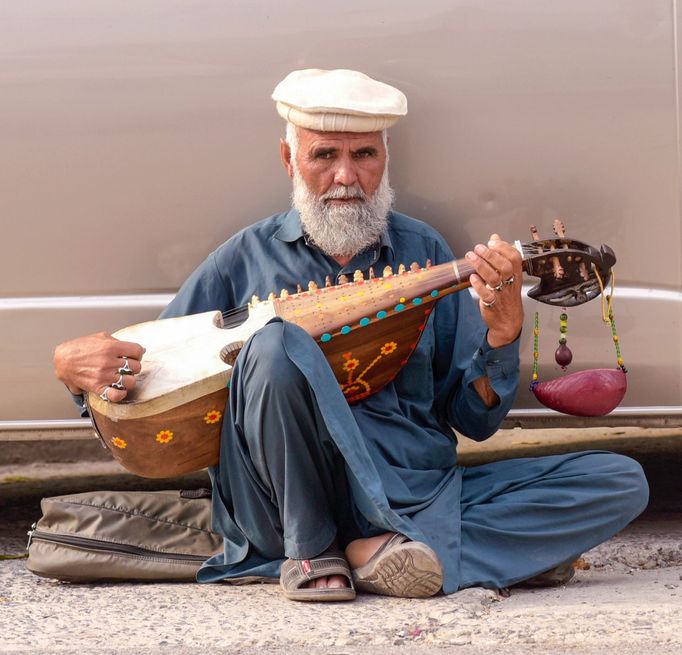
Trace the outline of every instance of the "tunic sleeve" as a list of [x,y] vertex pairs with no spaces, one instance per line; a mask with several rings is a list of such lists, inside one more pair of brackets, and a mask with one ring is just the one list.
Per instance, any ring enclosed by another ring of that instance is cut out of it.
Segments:
[[[466,290],[444,298],[437,305],[434,314],[436,341],[434,355],[434,374],[435,408],[440,423],[476,440],[485,440],[497,430],[514,402],[519,381],[519,340],[500,348],[491,348],[486,341],[486,328],[475,301]],[[487,375],[493,389],[500,399],[498,405],[488,408],[473,387],[473,380]],[[442,254],[452,260],[452,253],[448,250]]]
[[171,318],[215,310],[225,311],[234,307],[233,293],[226,283],[217,265],[216,253],[214,252],[194,271],[184,283],[174,298],[162,312],[159,318]]

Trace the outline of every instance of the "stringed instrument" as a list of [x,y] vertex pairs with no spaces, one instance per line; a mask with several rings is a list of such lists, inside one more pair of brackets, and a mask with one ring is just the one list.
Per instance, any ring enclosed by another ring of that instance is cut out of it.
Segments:
[[[368,280],[357,270],[353,281],[320,288],[312,281],[307,290],[261,301],[255,298],[249,306],[222,314],[218,311],[147,322],[119,330],[114,337],[142,344],[146,350],[142,372],[137,377],[137,385],[122,403],[108,403],[94,393],[88,394],[88,406],[95,430],[114,456],[129,471],[150,478],[168,477],[199,470],[217,463],[223,414],[227,402],[232,366],[245,340],[275,317],[297,324],[315,339],[325,355],[349,404],[374,394],[395,378],[414,350],[437,300],[470,286],[469,277],[475,271],[465,258],[442,264],[401,266],[395,274],[388,266],[378,278],[370,268]],[[537,301],[561,307],[580,305],[598,296],[609,279],[616,257],[607,245],[598,249],[573,239],[563,237],[515,244],[523,256],[523,272],[540,280],[527,294]]]

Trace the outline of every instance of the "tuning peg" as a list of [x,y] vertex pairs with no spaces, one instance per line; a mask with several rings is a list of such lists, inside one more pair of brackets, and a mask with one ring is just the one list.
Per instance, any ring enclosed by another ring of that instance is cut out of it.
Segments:
[[530,230],[533,241],[536,241],[541,240],[540,239],[537,228],[534,224],[530,224]]
[[589,281],[590,277],[588,270],[584,261],[581,261],[579,265],[579,271],[581,276],[585,281]]
[[413,272],[417,272],[422,269],[421,268],[417,262],[413,262],[410,266],[410,271]]
[[325,278],[325,287],[331,287],[332,285],[331,277],[328,274]]
[[374,269],[373,267],[370,267],[368,273],[370,281],[371,280],[375,278],[375,274]]
[[405,265],[401,263],[398,268],[398,275],[405,273],[406,269]]
[[560,260],[558,256],[553,256],[555,257],[551,257],[553,272],[555,279],[560,279],[564,277],[565,272]]
[[311,279],[308,284],[308,291],[315,291],[318,289],[318,285],[313,281]]
[[389,277],[393,276],[393,271],[391,267],[390,266],[386,266],[383,271],[383,277]]
[[553,222],[553,229],[556,235],[561,238],[565,238],[565,227],[560,219],[555,219]]
[[358,282],[364,281],[364,277],[362,271],[360,270],[355,270],[355,271],[353,275],[353,281],[357,283]]
[[280,299],[284,299],[288,297],[289,295],[287,289],[282,289],[280,293]]
[[431,258],[426,260],[425,268],[427,269],[431,268],[432,264]]
[[276,295],[274,292],[270,292],[267,299],[270,301],[272,301],[276,299]]
[[259,297],[256,295],[252,295],[250,302],[251,307],[252,306],[258,304],[260,301]]
[[299,294],[303,292],[303,288],[302,288],[301,284],[297,284],[297,289],[296,293]]
[[344,274],[341,274],[339,277],[339,285],[347,284],[349,281],[348,277]]

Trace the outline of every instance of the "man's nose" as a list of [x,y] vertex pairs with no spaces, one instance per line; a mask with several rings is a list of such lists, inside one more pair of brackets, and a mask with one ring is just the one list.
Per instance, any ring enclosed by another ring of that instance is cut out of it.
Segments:
[[336,170],[335,168],[334,182],[335,184],[347,186],[351,186],[357,183],[358,179],[355,163],[350,157],[343,157],[338,160]]

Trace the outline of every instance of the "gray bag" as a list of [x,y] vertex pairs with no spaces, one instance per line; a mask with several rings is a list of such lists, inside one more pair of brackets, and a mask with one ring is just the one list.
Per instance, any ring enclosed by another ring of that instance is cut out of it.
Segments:
[[74,582],[135,580],[162,581],[193,581],[202,561],[223,549],[223,538],[210,530],[210,490],[168,491],[145,492],[99,491],[45,498],[41,502],[42,516],[29,533],[27,569],[40,576]]

